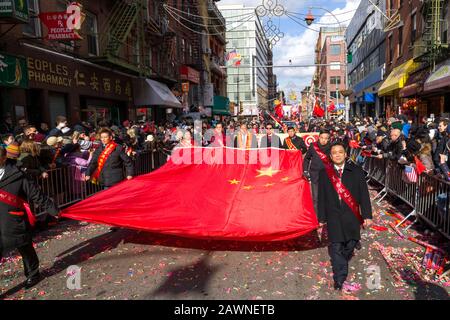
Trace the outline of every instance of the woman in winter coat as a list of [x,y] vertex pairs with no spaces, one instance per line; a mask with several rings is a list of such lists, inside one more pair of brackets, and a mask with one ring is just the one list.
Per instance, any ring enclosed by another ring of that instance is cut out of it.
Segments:
[[17,161],[17,166],[23,170],[29,179],[36,179],[40,177],[44,178],[48,178],[48,174],[43,166],[40,161],[39,154],[39,147],[34,141],[29,139],[25,139],[20,146],[20,151],[21,153]]

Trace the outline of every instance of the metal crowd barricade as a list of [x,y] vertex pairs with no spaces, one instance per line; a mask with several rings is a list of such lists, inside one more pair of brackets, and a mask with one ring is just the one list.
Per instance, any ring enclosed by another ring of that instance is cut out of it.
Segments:
[[[397,228],[413,216],[422,219],[431,227],[437,230],[447,238],[450,239],[450,182],[446,181],[439,177],[426,174],[422,174],[418,179],[418,183],[408,183],[403,180],[403,167],[396,162],[383,159],[371,158],[366,158],[361,168],[367,173],[368,179],[378,182],[384,187],[375,198],[376,199],[381,195],[383,196],[378,200],[378,204],[389,194],[398,198],[407,204],[412,207],[413,211],[408,214],[403,220],[397,224]],[[356,159],[359,155],[357,148],[350,151],[350,158],[353,162],[357,163]],[[414,224],[410,224],[405,230],[409,229]]]
[[[412,216],[417,217],[416,212],[416,205],[419,187],[419,183],[407,183],[402,179],[403,169],[400,165],[392,161],[388,163],[387,171],[386,186],[386,193],[391,194],[395,196],[413,208],[413,209],[402,221],[397,224],[397,228],[401,225],[406,221]],[[408,230],[412,225],[411,223],[405,230]]]
[[[64,166],[47,171],[48,175],[46,179],[36,177],[35,181],[45,194],[53,199],[59,208],[65,207],[85,199],[101,191],[102,187],[91,182],[84,181],[83,174],[86,168],[78,166]],[[160,167],[159,152],[146,151],[138,153],[132,161],[135,169],[135,176],[146,174],[152,172]],[[33,211],[37,217],[45,214],[45,211],[34,204]]]
[[450,219],[449,215],[450,207],[450,183],[436,176],[432,176],[427,174],[422,174],[419,179],[419,185],[416,206],[416,214],[427,223],[450,240]]

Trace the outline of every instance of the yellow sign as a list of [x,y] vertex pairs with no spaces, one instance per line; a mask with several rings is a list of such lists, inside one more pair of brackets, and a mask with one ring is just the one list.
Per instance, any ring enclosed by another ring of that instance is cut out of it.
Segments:
[[109,94],[113,93],[117,95],[125,95],[129,98],[132,98],[131,82],[119,79],[99,75],[95,72],[91,73],[83,72],[78,69],[72,70],[66,65],[51,62],[44,60],[31,57],[27,57],[28,75],[30,81],[56,86],[70,88],[84,88],[89,89],[97,93]]

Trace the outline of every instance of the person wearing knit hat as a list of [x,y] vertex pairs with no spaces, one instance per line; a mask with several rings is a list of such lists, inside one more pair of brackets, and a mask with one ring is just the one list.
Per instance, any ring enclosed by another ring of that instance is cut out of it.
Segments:
[[16,160],[19,158],[20,154],[20,148],[18,143],[14,142],[10,144],[5,148],[7,153],[7,158],[12,160]]

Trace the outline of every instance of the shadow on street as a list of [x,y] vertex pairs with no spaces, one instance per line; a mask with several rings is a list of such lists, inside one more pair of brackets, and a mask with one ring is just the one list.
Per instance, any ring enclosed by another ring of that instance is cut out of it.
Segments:
[[208,282],[220,268],[219,266],[214,266],[210,265],[210,258],[211,252],[194,264],[186,266],[173,270],[170,276],[161,286],[145,297],[145,299],[154,299],[155,296],[161,295],[175,297],[184,293],[196,293],[201,294],[204,296],[208,296],[207,287]]

